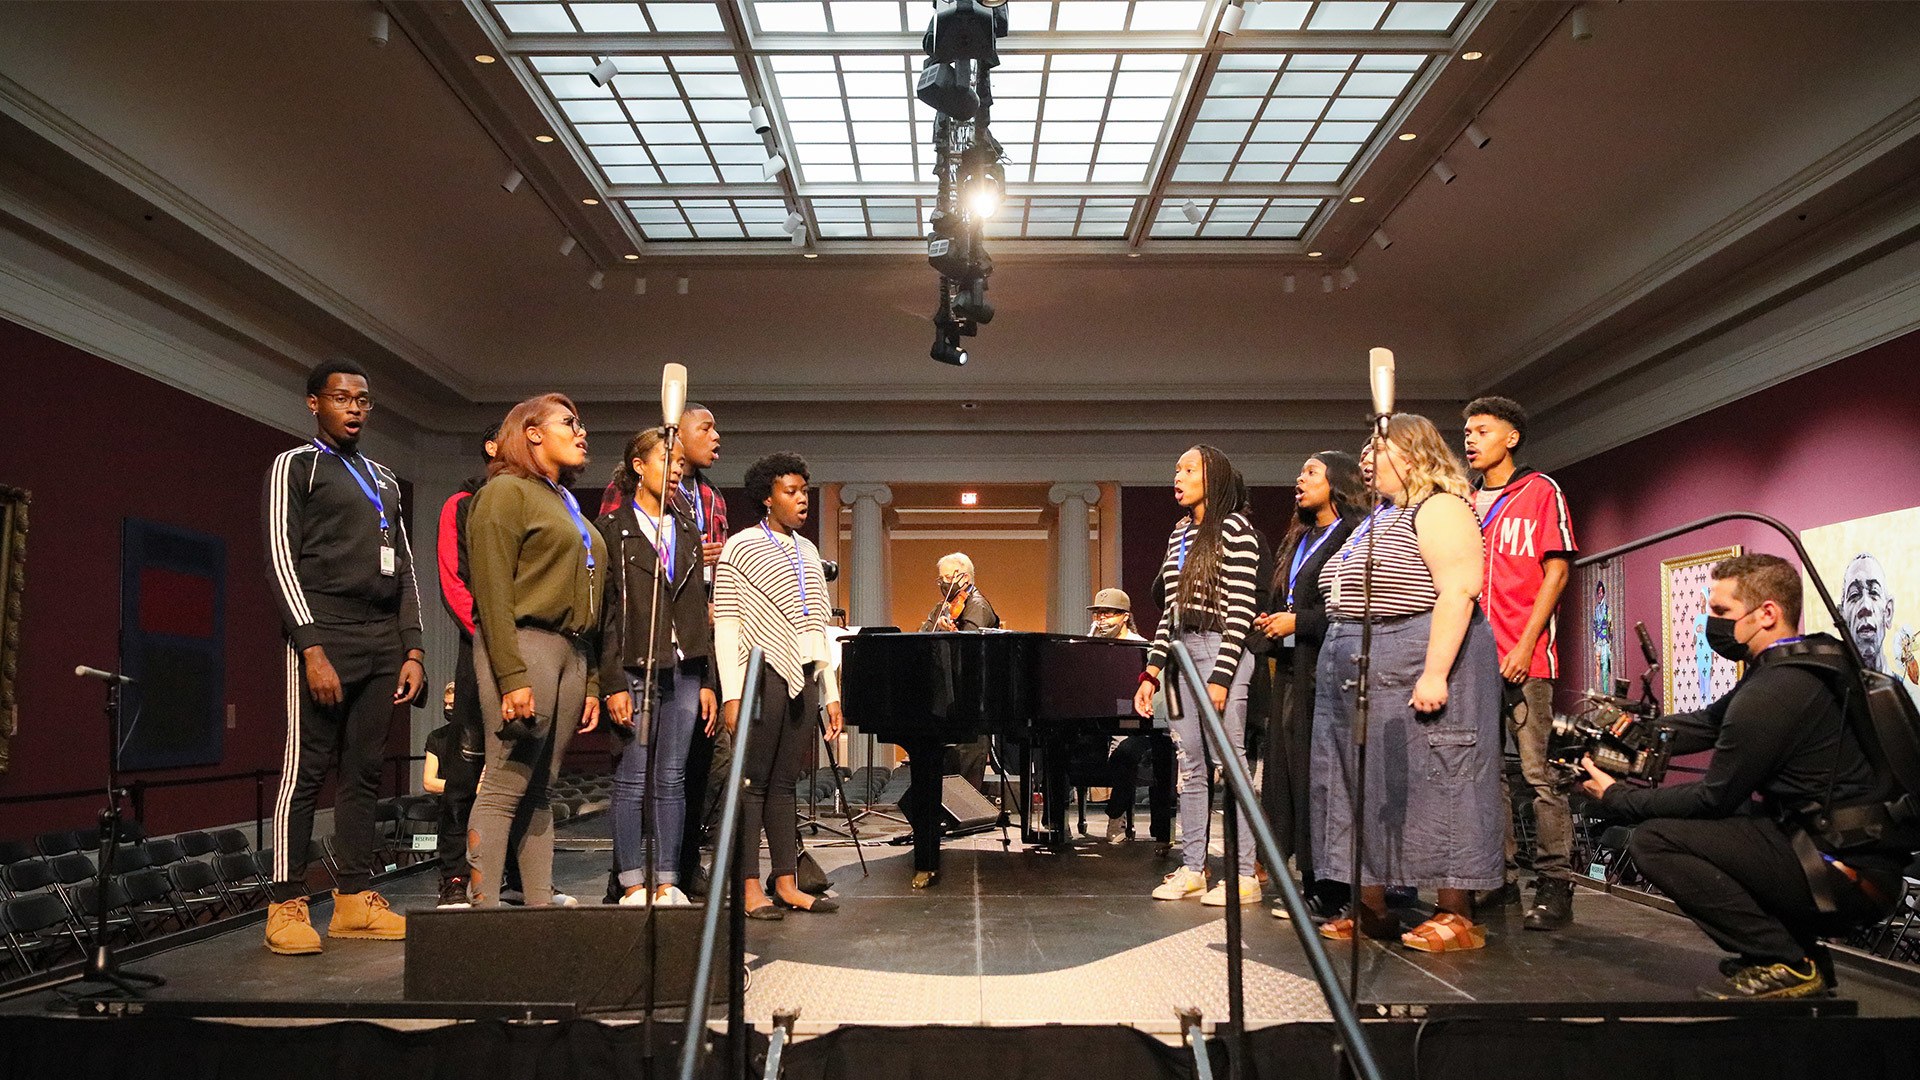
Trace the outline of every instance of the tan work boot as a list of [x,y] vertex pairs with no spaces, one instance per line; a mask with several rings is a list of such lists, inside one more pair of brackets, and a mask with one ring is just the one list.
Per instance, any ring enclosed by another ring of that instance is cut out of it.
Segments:
[[266,946],[274,953],[284,955],[304,955],[321,953],[323,948],[322,940],[311,924],[307,898],[301,898],[270,904],[265,933]]
[[333,912],[327,932],[332,937],[386,940],[400,940],[406,937],[406,922],[404,917],[391,911],[388,901],[378,892],[370,889],[361,892],[345,894],[333,891]]

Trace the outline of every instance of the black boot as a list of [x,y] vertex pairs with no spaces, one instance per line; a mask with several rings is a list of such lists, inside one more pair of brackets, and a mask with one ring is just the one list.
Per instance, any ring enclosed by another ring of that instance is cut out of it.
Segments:
[[1514,882],[1508,882],[1498,888],[1486,890],[1475,890],[1472,897],[1475,914],[1490,914],[1499,908],[1511,905],[1518,906],[1521,902],[1521,893],[1519,885]]
[[1535,905],[1525,914],[1524,923],[1527,930],[1554,931],[1568,927],[1572,921],[1572,898],[1574,886],[1571,881],[1559,878],[1543,878],[1535,890]]

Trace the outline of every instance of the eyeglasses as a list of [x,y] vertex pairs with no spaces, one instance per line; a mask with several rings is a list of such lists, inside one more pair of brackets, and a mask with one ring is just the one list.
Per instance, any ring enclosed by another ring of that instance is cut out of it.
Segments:
[[317,397],[331,402],[336,406],[344,409],[350,406],[356,407],[363,411],[371,411],[374,407],[374,399],[369,395],[364,393],[356,395],[347,393],[343,391],[337,391],[314,395]]
[[576,416],[570,415],[541,423],[540,427],[563,425],[573,434],[578,436],[587,434],[587,430]]

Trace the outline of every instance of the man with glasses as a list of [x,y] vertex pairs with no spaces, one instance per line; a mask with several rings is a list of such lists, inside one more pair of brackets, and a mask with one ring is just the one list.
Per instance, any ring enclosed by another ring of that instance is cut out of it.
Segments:
[[398,477],[359,452],[358,441],[373,404],[365,371],[349,360],[335,360],[316,366],[307,379],[307,406],[316,418],[315,438],[276,457],[264,485],[264,518],[269,580],[288,641],[286,660],[288,731],[273,819],[274,881],[265,938],[268,949],[282,956],[319,953],[323,945],[308,916],[306,873],[315,804],[331,763],[340,761],[333,847],[339,878],[328,935],[396,941],[405,937],[405,921],[370,884],[376,842],[375,803],[386,738],[395,705],[417,699],[424,681],[421,620],[410,550],[402,520]]

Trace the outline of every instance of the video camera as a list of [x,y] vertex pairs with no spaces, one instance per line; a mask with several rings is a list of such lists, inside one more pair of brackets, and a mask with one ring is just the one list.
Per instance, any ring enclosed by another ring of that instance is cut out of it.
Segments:
[[1583,695],[1586,706],[1576,714],[1554,717],[1547,752],[1548,767],[1554,772],[1556,790],[1571,790],[1588,777],[1581,759],[1591,757],[1597,768],[1622,779],[1655,786],[1664,778],[1672,757],[1672,729],[1658,722],[1659,711],[1655,703],[1590,692]]

